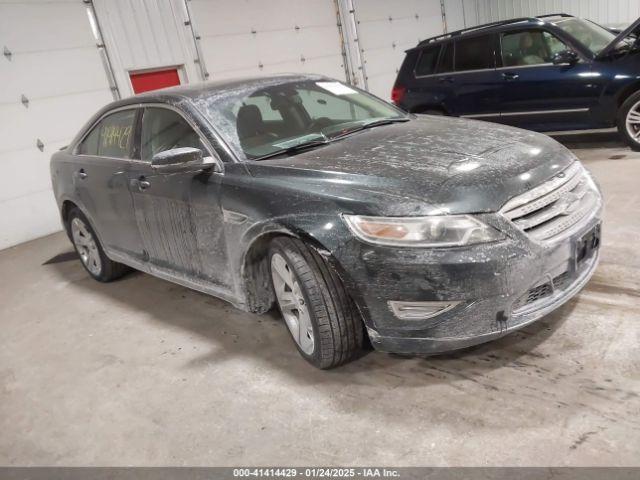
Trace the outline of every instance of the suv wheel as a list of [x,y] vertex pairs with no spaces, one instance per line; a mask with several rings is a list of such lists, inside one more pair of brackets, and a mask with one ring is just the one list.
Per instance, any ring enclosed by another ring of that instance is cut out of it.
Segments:
[[270,267],[272,282],[278,305],[286,324],[301,355],[311,364],[322,369],[332,368],[348,362],[357,356],[362,350],[364,338],[364,328],[356,308],[346,291],[340,279],[325,259],[302,241],[286,237],[278,237],[272,243],[270,249]]
[[629,146],[636,151],[640,151],[640,91],[631,95],[623,104],[619,109],[617,122],[618,130]]
[[124,275],[128,269],[125,265],[111,261],[105,254],[103,249],[98,239],[85,216],[79,209],[75,208],[69,213],[68,220],[68,227],[71,239],[76,251],[80,257],[82,264],[89,274],[95,279],[102,282],[108,282],[116,279]]

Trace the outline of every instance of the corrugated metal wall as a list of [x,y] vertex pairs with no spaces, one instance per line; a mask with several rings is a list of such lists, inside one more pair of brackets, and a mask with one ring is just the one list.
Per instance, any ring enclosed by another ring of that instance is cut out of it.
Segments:
[[197,57],[184,0],[93,0],[98,20],[113,67],[116,82],[122,96],[128,96],[134,94],[128,74],[132,71],[149,70],[176,66],[181,77],[181,84],[202,80],[199,69],[195,61]]
[[364,79],[363,83],[370,92],[388,100],[398,71],[404,58],[404,50],[416,46],[419,41],[443,33],[444,29],[440,0],[395,0],[391,2],[387,0],[352,0],[351,4],[356,28],[354,35],[347,35],[347,42],[357,38],[357,46],[360,50],[360,59]]
[[640,16],[640,0],[494,0],[445,0],[448,29],[452,30],[505,19],[563,12],[590,19],[603,25],[612,26],[628,25]]
[[306,72],[321,73],[344,80],[345,74],[335,4],[333,0],[238,0],[232,1],[190,0],[189,5],[195,30],[200,38],[200,48],[211,79],[286,72]]
[[31,0],[0,3],[0,48],[5,54],[0,56],[0,163],[0,249],[60,230],[61,226],[51,187],[49,172],[50,155],[66,144],[97,109],[113,99],[87,15],[87,7],[80,1]]

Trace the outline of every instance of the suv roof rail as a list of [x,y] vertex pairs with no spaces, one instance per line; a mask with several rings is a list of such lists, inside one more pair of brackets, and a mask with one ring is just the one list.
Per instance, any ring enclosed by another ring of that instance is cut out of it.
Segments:
[[538,19],[531,17],[522,17],[513,19],[493,22],[466,28],[451,32],[446,33],[420,41],[417,46],[420,46],[461,35],[467,33],[475,31],[483,30],[488,28],[522,22],[538,22]]
[[572,17],[574,16],[564,13],[556,13],[552,14],[548,14],[534,17],[522,17],[506,20],[497,21],[449,32],[420,41],[417,46],[418,47],[422,46],[442,40],[450,38],[474,31],[480,31],[489,28],[523,22],[539,22],[541,19],[558,16],[563,17]]
[[565,13],[554,13],[552,14],[548,14],[537,16],[535,17],[540,19],[542,18],[557,17],[573,17],[575,16]]

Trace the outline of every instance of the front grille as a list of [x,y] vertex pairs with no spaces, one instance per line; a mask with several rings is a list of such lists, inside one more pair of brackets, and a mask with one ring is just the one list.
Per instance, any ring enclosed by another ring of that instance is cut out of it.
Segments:
[[571,279],[568,271],[565,271],[551,280],[536,286],[530,289],[515,302],[513,306],[513,310],[516,311],[532,303],[545,298],[551,295],[556,291],[561,291],[568,287]]
[[508,201],[500,211],[507,218],[534,240],[542,242],[558,240],[598,208],[599,201],[599,195],[588,175],[579,162],[574,162],[571,166],[545,183]]

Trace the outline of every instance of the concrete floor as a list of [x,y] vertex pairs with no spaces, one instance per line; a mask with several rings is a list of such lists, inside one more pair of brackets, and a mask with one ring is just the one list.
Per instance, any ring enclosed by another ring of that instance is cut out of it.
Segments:
[[354,465],[640,465],[640,195],[640,156],[607,137],[586,144],[569,143],[577,152],[602,184],[607,204],[601,267],[582,294],[560,310],[536,324],[493,343],[444,357],[403,359],[375,352],[345,367],[327,372],[315,370],[300,359],[277,315],[256,316],[242,313],[221,301],[137,272],[109,285],[91,280],[74,257],[67,239],[60,233],[0,252],[0,465],[274,465],[331,464]]

